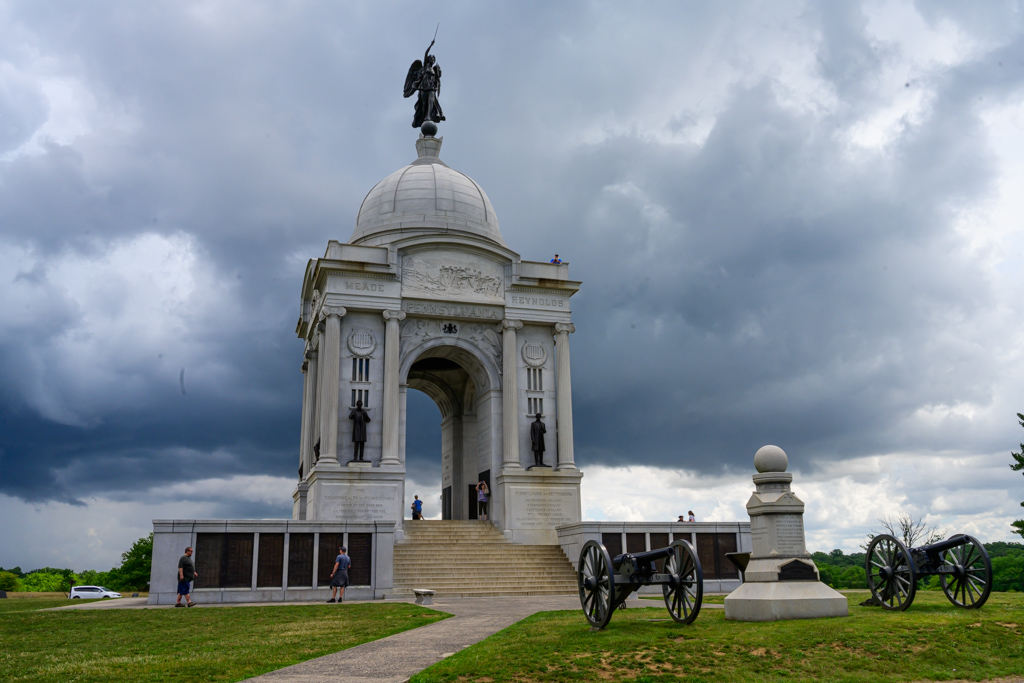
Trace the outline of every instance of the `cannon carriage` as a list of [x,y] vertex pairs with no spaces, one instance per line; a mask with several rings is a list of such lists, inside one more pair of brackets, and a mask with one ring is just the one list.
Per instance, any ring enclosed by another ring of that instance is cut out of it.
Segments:
[[939,576],[942,590],[951,603],[960,607],[974,609],[982,607],[990,595],[992,578],[991,562],[983,545],[975,537],[959,534],[935,543],[909,549],[895,537],[887,534],[874,537],[868,547],[865,562],[868,585],[875,603],[888,610],[899,611],[906,610],[912,603],[916,594],[917,580],[926,576]]
[[[675,622],[690,624],[697,618],[701,606],[703,590],[703,575],[698,557],[691,544],[683,540],[677,540],[667,547],[640,553],[625,553],[612,558],[603,544],[596,541],[588,541],[581,550],[577,569],[580,599],[585,617],[594,629],[600,629],[608,624],[615,609],[619,608],[631,594],[644,586],[661,585],[666,606]],[[660,572],[657,564],[659,560],[665,560]]]

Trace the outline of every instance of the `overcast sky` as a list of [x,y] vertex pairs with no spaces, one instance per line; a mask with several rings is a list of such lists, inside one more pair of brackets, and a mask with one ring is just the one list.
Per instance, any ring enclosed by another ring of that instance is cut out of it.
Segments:
[[[806,514],[810,550],[855,549],[880,516],[901,511],[986,540],[1013,540],[1008,522],[1021,516],[1024,478],[1009,471],[1010,453],[1024,437],[1014,413],[1024,410],[1024,12],[1020,2],[663,2],[347,3],[297,2],[0,2],[0,520],[0,566],[106,568],[158,518],[290,517],[299,439],[302,343],[294,336],[303,266],[333,239],[348,241],[360,201],[375,182],[415,158],[412,102],[400,96],[406,71],[441,23],[434,52],[442,69],[443,160],[478,181],[491,197],[506,242],[527,260],[545,260],[558,251],[584,286],[573,299],[573,387],[576,459],[582,470],[585,519],[667,520],[691,508],[701,520],[744,520],[754,451],[768,442],[786,449]],[[428,398],[410,391],[409,480],[436,515],[440,476],[439,414]]]

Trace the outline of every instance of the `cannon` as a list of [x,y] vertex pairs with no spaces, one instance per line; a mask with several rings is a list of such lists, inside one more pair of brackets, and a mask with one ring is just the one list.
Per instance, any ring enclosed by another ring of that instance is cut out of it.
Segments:
[[969,609],[979,609],[988,599],[991,589],[992,571],[990,559],[983,545],[975,537],[959,534],[939,542],[909,549],[899,540],[890,535],[875,536],[868,546],[865,562],[868,585],[875,603],[888,610],[897,611],[907,610],[915,598],[917,580],[926,576],[939,575],[942,591],[953,605]]
[[[577,569],[580,599],[584,614],[593,629],[601,629],[608,624],[615,609],[623,605],[629,596],[643,586],[661,585],[666,606],[675,622],[690,624],[698,617],[702,601],[703,580],[700,562],[692,546],[684,540],[677,540],[667,547],[640,553],[625,553],[611,558],[604,545],[596,541],[588,541],[581,550]],[[665,559],[663,571],[659,573],[656,562]]]

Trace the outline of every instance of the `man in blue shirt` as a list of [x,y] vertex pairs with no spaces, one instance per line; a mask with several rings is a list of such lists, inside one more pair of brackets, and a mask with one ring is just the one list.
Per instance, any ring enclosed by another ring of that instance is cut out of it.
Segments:
[[349,584],[348,570],[351,564],[351,560],[346,554],[346,549],[344,546],[340,548],[340,552],[336,560],[331,576],[332,597],[327,603],[342,603],[345,589]]
[[414,495],[414,500],[411,506],[413,514],[412,515],[412,519],[417,520],[417,519],[422,520],[422,501],[418,500],[418,495]]

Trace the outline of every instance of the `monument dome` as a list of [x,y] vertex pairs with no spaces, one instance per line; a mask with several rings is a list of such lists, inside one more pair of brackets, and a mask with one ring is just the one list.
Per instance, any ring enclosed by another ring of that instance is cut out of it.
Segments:
[[448,233],[479,236],[507,247],[500,233],[496,215],[489,199],[481,187],[468,176],[447,166],[439,157],[442,138],[423,136],[416,141],[418,159],[384,178],[371,189],[360,206],[350,243],[376,246],[389,243],[398,237],[420,234]]

